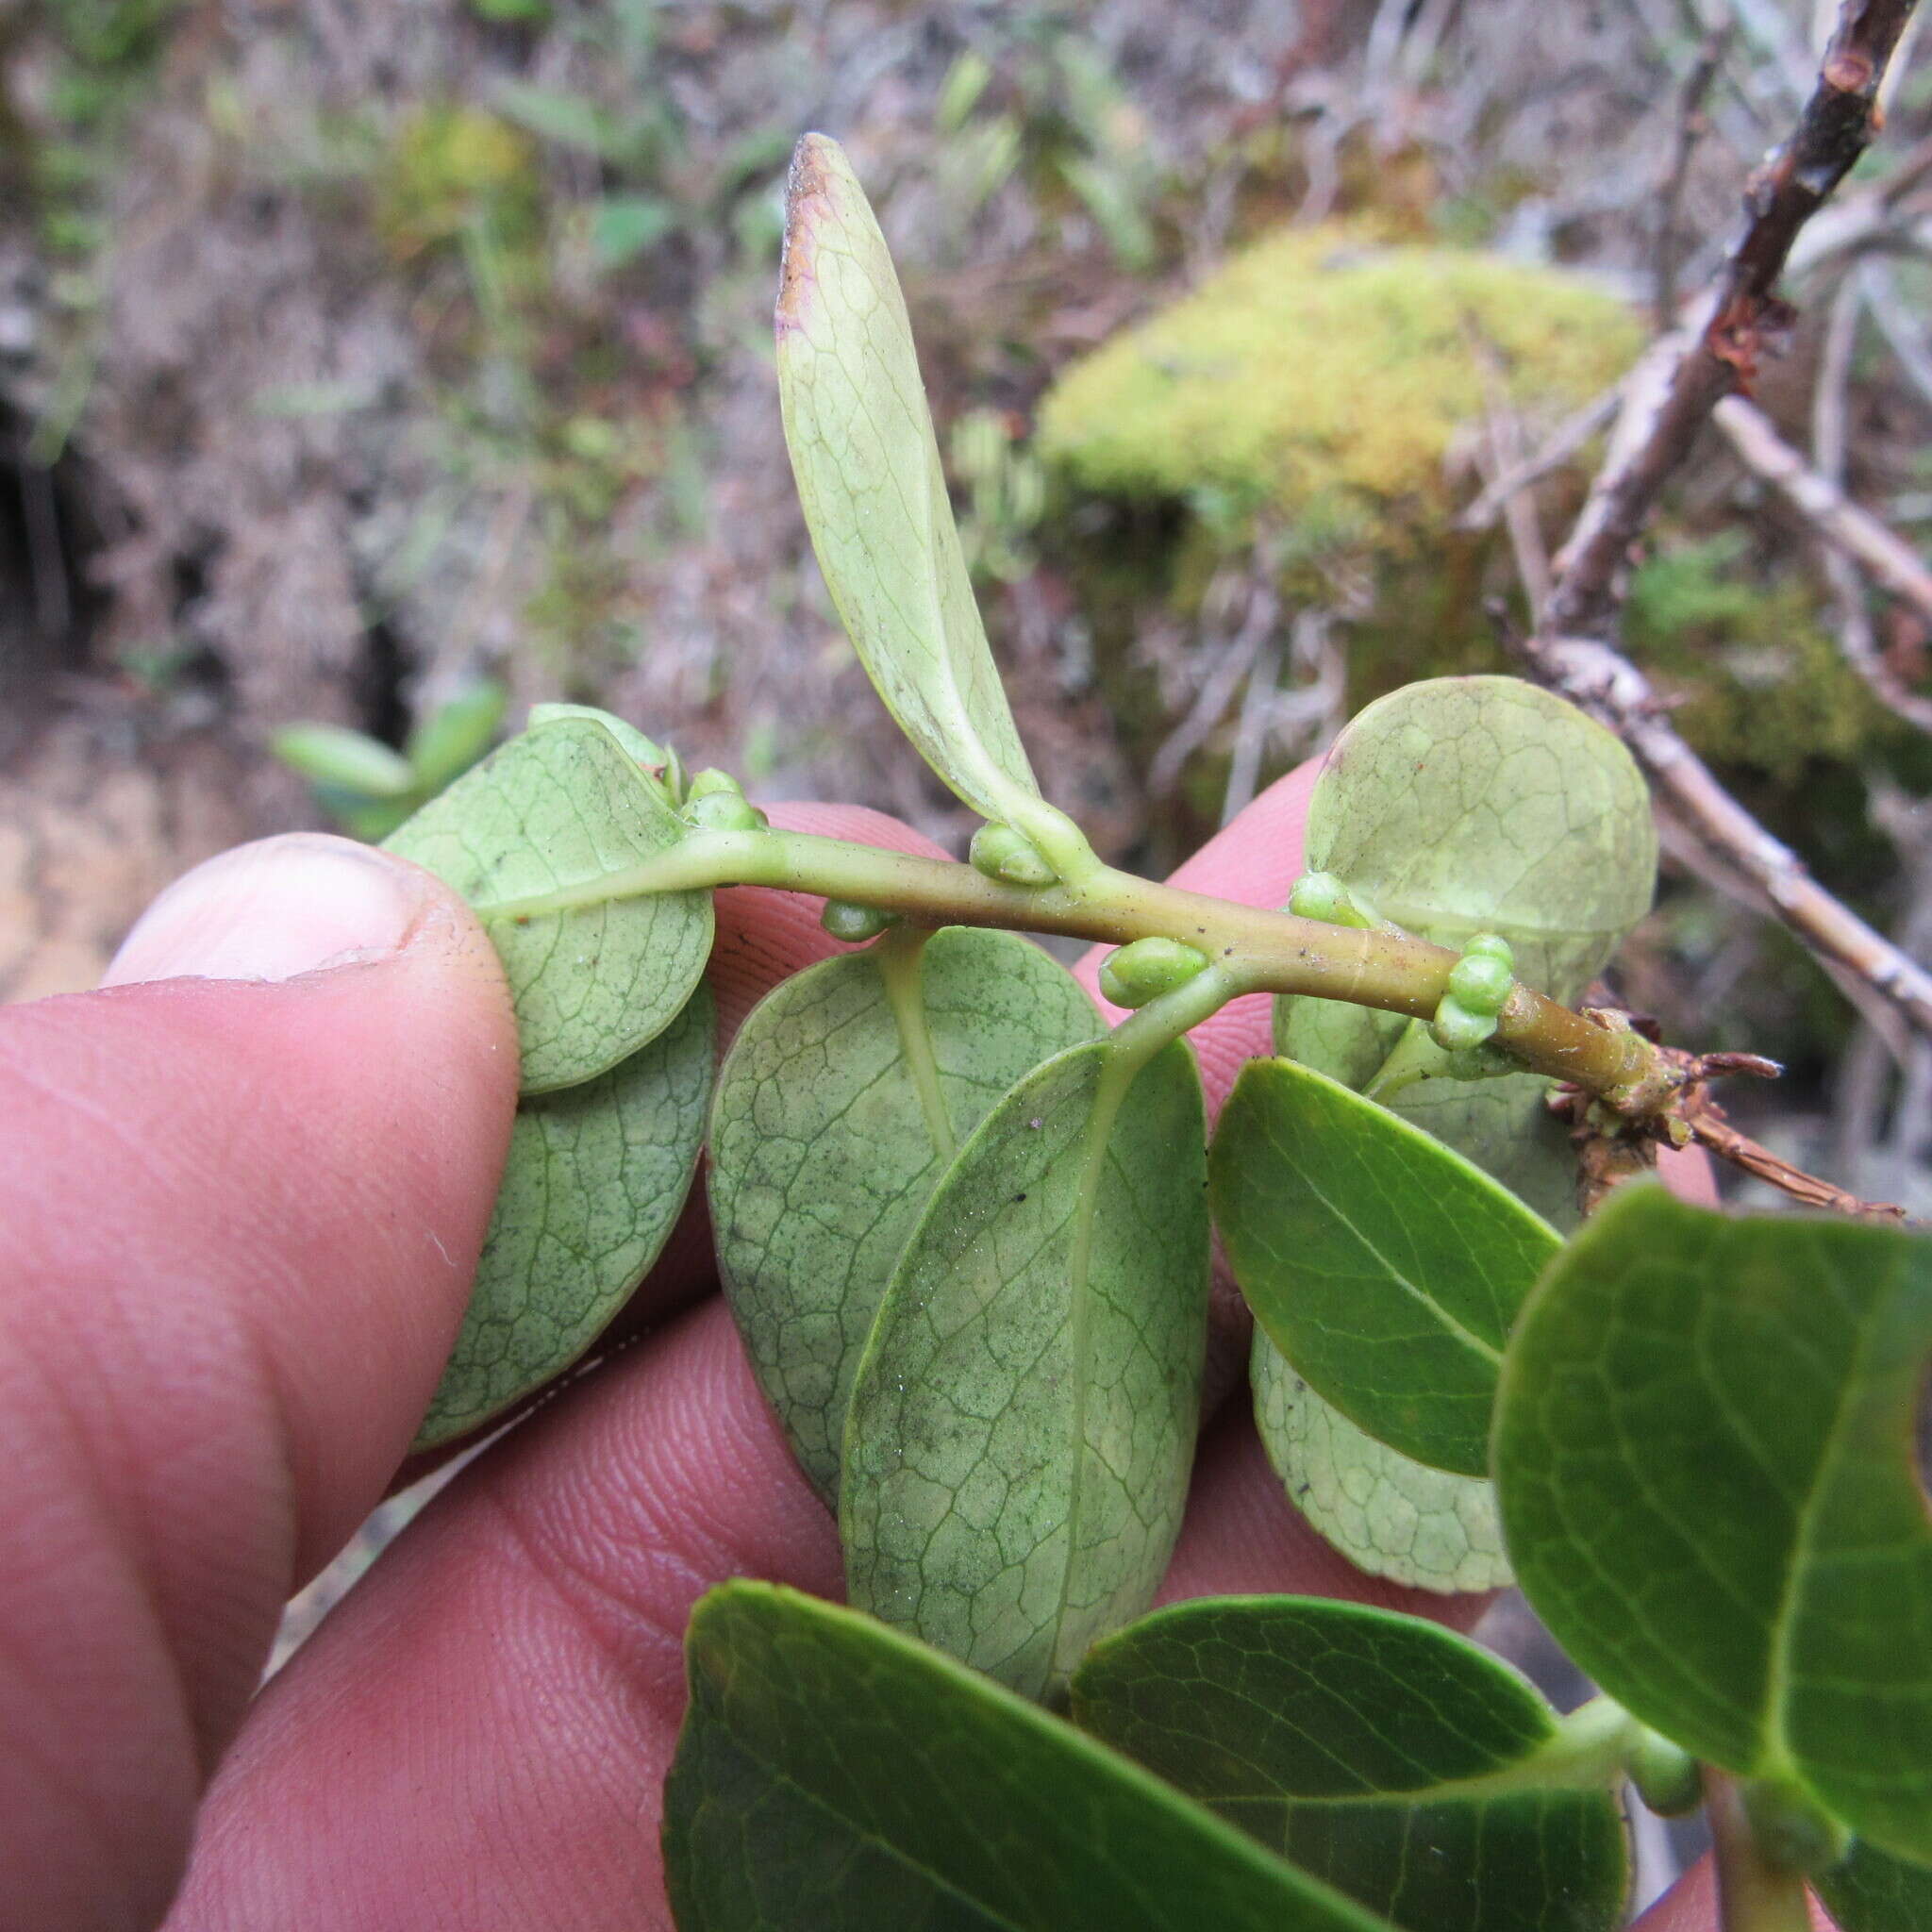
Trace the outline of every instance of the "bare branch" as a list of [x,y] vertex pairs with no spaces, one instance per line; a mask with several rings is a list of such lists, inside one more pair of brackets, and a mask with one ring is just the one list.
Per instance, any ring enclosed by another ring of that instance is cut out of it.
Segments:
[[1519,643],[1537,677],[1617,731],[1641,759],[1666,800],[1724,860],[1763,891],[1781,918],[1821,957],[1847,970],[1895,1005],[1922,1031],[1932,1035],[1932,975],[1815,883],[1797,856],[1763,829],[1726,791],[1669,723],[1642,673],[1616,652],[1590,640],[1532,638]]
[[1607,628],[1618,604],[1622,567],[1664,483],[1682,460],[1717,401],[1740,388],[1748,389],[1760,357],[1789,324],[1790,311],[1773,292],[1796,236],[1861,155],[1871,137],[1875,94],[1915,0],[1845,0],[1817,83],[1790,140],[1769,156],[1745,191],[1746,226],[1693,333],[1676,355],[1661,397],[1649,412],[1641,438],[1629,440],[1622,464],[1593,494],[1559,561],[1561,572],[1549,607],[1548,627],[1558,635],[1593,635]]
[[1706,128],[1705,101],[1720,72],[1736,25],[1728,21],[1705,36],[1679,92],[1672,156],[1659,190],[1657,224],[1654,244],[1654,305],[1657,325],[1667,328],[1676,317],[1679,256],[1677,223],[1679,207],[1695,148]]

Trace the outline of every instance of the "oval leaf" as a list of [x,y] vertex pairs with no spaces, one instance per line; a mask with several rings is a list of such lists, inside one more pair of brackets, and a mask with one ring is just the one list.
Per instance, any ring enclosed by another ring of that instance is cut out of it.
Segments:
[[1855,1843],[1848,1857],[1818,1876],[1814,1887],[1840,1932],[1932,1932],[1932,1866],[1901,1862],[1861,1841]]
[[518,1016],[524,1092],[554,1091],[591,1079],[637,1052],[681,1012],[706,964],[713,936],[710,894],[702,891],[643,895],[526,920],[492,917],[492,908],[585,884],[635,866],[675,844],[688,831],[608,728],[591,721],[563,720],[511,741],[422,808],[386,841],[388,848],[426,867],[462,894],[484,919],[506,969]]
[[1507,1353],[1497,1409],[1495,1464],[1507,1540],[1525,1594],[1581,1668],[1638,1717],[1699,1757],[1740,1775],[1788,1780],[1879,1849],[1932,1861],[1932,1522],[1911,1461],[1919,1394],[1932,1343],[1932,1237],[1838,1220],[1734,1219],[1687,1207],[1648,1183],[1621,1190],[1573,1241],[1525,1306]]
[[310,723],[290,725],[275,733],[272,749],[286,765],[312,782],[335,788],[363,799],[405,799],[418,787],[418,774],[408,760],[391,747],[358,731],[329,724]]
[[702,985],[678,1018],[641,1051],[598,1079],[552,1094],[526,1097],[519,1106],[504,1173],[462,1326],[415,1444],[420,1450],[467,1434],[571,1366],[590,1348],[657,1258],[684,1208],[702,1142],[715,1048],[714,1007]]
[[1314,1389],[1369,1434],[1416,1460],[1469,1476],[1487,1474],[1491,1412],[1505,1341],[1523,1299],[1561,1243],[1552,1229],[1480,1170],[1427,1135],[1319,1073],[1281,1059],[1247,1063],[1221,1116],[1210,1163],[1212,1208],[1235,1277],[1259,1325]]
[[1032,1696],[1062,1683],[1093,1637],[1144,1610],[1165,1568],[1180,1521],[1198,1420],[1208,1263],[1202,1093],[1191,1053],[1178,1041],[1154,1057],[1127,1085],[1107,1041],[1072,1048],[1030,1074],[982,1122],[934,1191],[894,1274],[858,1372],[846,1430],[840,1511],[851,1600]]
[[1098,1038],[1104,1026],[1091,1000],[1071,974],[1039,947],[1012,933],[945,928],[919,946],[898,933],[868,951],[829,958],[779,984],[745,1020],[721,1070],[710,1135],[709,1195],[723,1284],[757,1372],[806,1472],[826,1501],[836,1501],[841,1440],[854,1375],[885,1289],[920,1211],[949,1159],[995,1101],[1029,1070],[1068,1046]]
[[1313,1391],[1257,1327],[1250,1368],[1257,1431],[1289,1497],[1315,1530],[1362,1570],[1399,1584],[1446,1593],[1506,1588],[1513,1579],[1504,1551],[1492,1484],[1488,1481],[1459,1476],[1418,1463],[1364,1433]]
[[1158,1612],[1096,1646],[1077,1670],[1071,1688],[1074,1721],[1289,1859],[1412,1932],[1613,1932],[1623,1922],[1628,1870],[1621,1812],[1607,1790],[1500,1789],[1534,1778],[1536,1755],[1559,1736],[1554,1712],[1526,1682],[1483,1650],[1429,1621],[1361,1606],[1291,1596],[1194,1601]]
[[1383,1922],[1287,1865],[1131,1763],[957,1664],[858,1615],[774,1586],[739,1582],[715,1590],[696,1606],[686,1644],[691,1700],[665,1791],[664,1853],[671,1906],[681,1932],[873,1932],[887,1926],[940,1932],[1151,1932],[1210,1926],[1217,1932],[1377,1932]]
[[800,142],[791,164],[781,289],[776,312],[777,363],[785,434],[801,501],[826,586],[867,674],[901,727],[949,788],[989,819],[1006,819],[1015,799],[1038,798],[1038,790],[990,651],[954,520],[901,290],[877,222],[841,148],[815,133]]

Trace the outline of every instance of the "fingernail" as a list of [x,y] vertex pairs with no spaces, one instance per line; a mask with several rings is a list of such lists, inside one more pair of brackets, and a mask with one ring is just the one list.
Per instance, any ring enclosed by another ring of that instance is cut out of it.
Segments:
[[168,888],[144,913],[123,943],[103,979],[105,986],[182,977],[275,982],[326,967],[366,961],[391,955],[403,946],[425,908],[425,884],[414,869],[365,846],[318,834],[292,834],[245,845],[208,860]]

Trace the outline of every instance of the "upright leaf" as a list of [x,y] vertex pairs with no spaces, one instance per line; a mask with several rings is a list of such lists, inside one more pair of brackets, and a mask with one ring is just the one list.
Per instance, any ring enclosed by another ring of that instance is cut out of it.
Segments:
[[1628,1878],[1622,1816],[1607,1789],[1543,1789],[1536,1779],[1537,1756],[1559,1737],[1555,1714],[1531,1687],[1479,1647],[1428,1621],[1351,1604],[1295,1596],[1191,1601],[1156,1613],[1098,1644],[1077,1670],[1071,1690],[1075,1722],[1286,1857],[1411,1932],[1612,1932],[1621,1924]]
[[785,433],[801,500],[825,582],[863,665],[891,713],[941,777],[974,808],[997,821],[1039,792],[989,649],[951,508],[901,289],[873,211],[839,144],[816,133],[799,142],[790,175],[784,262],[776,317],[778,375]]
[[1197,1426],[1208,1282],[1203,1097],[1191,1051],[1178,1041],[1152,1058],[1128,1083],[1108,1041],[1068,1049],[1026,1076],[986,1117],[934,1191],[894,1274],[858,1372],[846,1430],[841,1511],[850,1600],[1033,1696],[1061,1684],[1093,1638],[1143,1610],[1164,1571],[1180,1521]]
[[1185,1925],[1223,1932],[1387,1932],[1381,1921],[1278,1859],[1139,1768],[958,1665],[858,1615],[770,1585],[734,1582],[710,1592],[694,1610],[686,1645],[691,1699],[665,1791],[664,1847],[669,1895],[680,1932],[1171,1932]]
[[1234,1274],[1260,1326],[1310,1384],[1362,1429],[1411,1457],[1467,1476],[1487,1473],[1491,1411],[1504,1344],[1522,1301],[1560,1243],[1552,1229],[1477,1168],[1416,1128],[1318,1073],[1279,1059],[1247,1063],[1221,1116],[1210,1166],[1213,1211]]
[[1507,1542],[1525,1593],[1579,1666],[1637,1716],[1698,1757],[1739,1774],[1789,1782],[1880,1850],[1932,1862],[1932,1521],[1912,1463],[1916,1416],[1932,1340],[1932,1237],[1838,1220],[1731,1219],[1686,1206],[1648,1184],[1622,1190],[1576,1237],[1525,1306],[1507,1353],[1496,1416],[1495,1465]]
[[844,1419],[858,1363],[888,1282],[919,1213],[946,1163],[994,1102],[1030,1069],[1068,1046],[1097,1038],[1103,1026],[1091,1000],[1067,971],[1032,942],[1009,933],[947,927],[920,945],[903,932],[864,952],[830,958],[779,984],[746,1019],[721,1071],[710,1137],[709,1192],[723,1283],[759,1378],[815,1488],[835,1501]]
[[571,1366],[589,1349],[656,1259],[683,1208],[701,1145],[714,1057],[714,1008],[702,985],[675,1022],[636,1055],[595,1080],[555,1093],[528,1096],[519,1105],[507,1162],[461,1330],[417,1440],[419,1449],[465,1435]]
[[1397,1584],[1447,1593],[1489,1591],[1511,1583],[1491,1483],[1422,1465],[1366,1434],[1312,1391],[1258,1327],[1254,1338],[1251,1371],[1257,1425],[1269,1457],[1288,1495],[1313,1528],[1359,1568]]
[[462,894],[482,916],[503,962],[517,1011],[525,1093],[566,1088],[595,1077],[641,1049],[681,1012],[708,958],[713,931],[710,895],[701,891],[635,896],[529,919],[492,917],[493,909],[587,884],[643,863],[676,843],[689,831],[611,733],[594,721],[566,719],[512,740],[427,804],[386,841],[389,848],[428,868]]

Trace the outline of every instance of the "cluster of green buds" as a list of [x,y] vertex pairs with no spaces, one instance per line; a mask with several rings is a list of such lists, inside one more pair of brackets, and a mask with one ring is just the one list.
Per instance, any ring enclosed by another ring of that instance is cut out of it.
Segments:
[[1002,823],[990,823],[977,829],[970,844],[969,859],[974,868],[989,878],[1017,886],[1036,888],[1058,883],[1058,874],[1039,849],[1019,831]]
[[1496,1031],[1497,1020],[1514,989],[1513,951],[1507,941],[1494,934],[1476,934],[1466,942],[1431,1023],[1431,1032],[1438,1044],[1450,1054],[1466,1052],[1485,1044]]
[[683,817],[696,828],[724,831],[748,831],[767,829],[770,822],[766,814],[748,801],[738,779],[719,768],[708,768],[692,775],[684,790]]
[[1206,954],[1191,945],[1166,937],[1149,936],[1120,947],[1102,963],[1097,979],[1102,995],[1113,1006],[1136,1009],[1191,980],[1209,964]]

